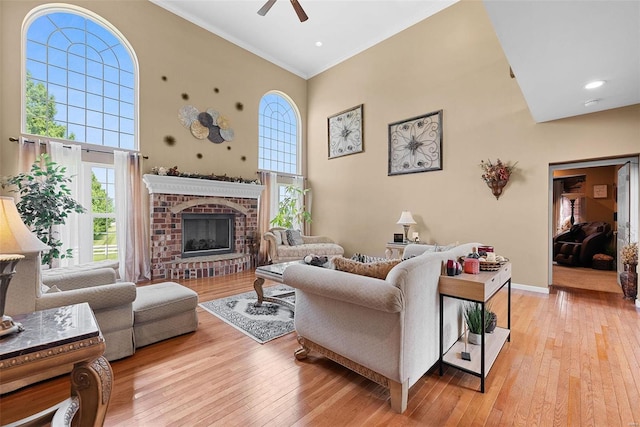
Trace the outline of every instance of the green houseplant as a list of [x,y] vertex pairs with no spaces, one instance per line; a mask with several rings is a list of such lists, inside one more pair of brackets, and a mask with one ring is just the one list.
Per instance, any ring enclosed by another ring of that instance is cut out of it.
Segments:
[[84,213],[85,209],[71,197],[71,191],[67,185],[71,181],[71,177],[66,176],[66,168],[59,165],[55,162],[51,161],[48,155],[42,154],[32,166],[29,173],[21,173],[11,177],[6,181],[18,189],[13,191],[20,195],[20,199],[16,204],[17,209],[26,225],[31,228],[38,238],[51,248],[48,253],[43,254],[42,263],[51,267],[53,260],[72,257],[72,249],[62,250],[62,242],[56,236],[53,226],[65,224],[66,220],[71,213]]
[[271,224],[277,227],[283,227],[289,229],[293,228],[297,224],[309,223],[312,221],[310,212],[307,211],[305,206],[300,202],[309,191],[309,189],[302,189],[294,185],[287,185],[285,188],[285,192],[284,196],[280,202],[278,212],[275,217],[271,220]]
[[469,330],[469,342],[473,344],[481,344],[481,335],[483,331],[488,332],[492,332],[491,326],[495,327],[495,314],[491,312],[489,306],[485,304],[485,316],[484,329],[482,322],[482,304],[475,302],[465,303],[463,310],[463,313],[465,321]]

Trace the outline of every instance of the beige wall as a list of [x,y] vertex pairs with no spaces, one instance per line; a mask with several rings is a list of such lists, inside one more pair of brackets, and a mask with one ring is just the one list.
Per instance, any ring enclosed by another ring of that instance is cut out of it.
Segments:
[[[313,190],[314,233],[327,234],[337,238],[349,253],[383,254],[385,245],[402,227],[395,224],[402,210],[411,210],[418,223],[410,231],[418,231],[423,240],[445,244],[452,242],[478,241],[495,246],[497,252],[510,258],[513,262],[514,282],[541,287],[548,286],[549,192],[549,163],[636,153],[640,152],[640,105],[537,125],[532,119],[516,80],[509,77],[509,66],[481,2],[463,1],[309,80],[308,153],[308,174]],[[388,123],[412,117],[440,109],[444,110],[443,170],[399,176],[387,176]],[[326,117],[360,103],[364,103],[364,153],[328,160]],[[518,161],[517,170],[498,201],[481,179],[480,160],[497,158],[512,162]]]
[[[148,1],[67,1],[98,14],[118,28],[132,46],[138,58],[140,81],[140,148],[142,153],[150,158],[145,163],[146,171],[155,166],[177,166],[183,171],[224,174],[254,179],[257,171],[258,107],[260,98],[270,90],[279,90],[288,94],[298,106],[302,117],[306,117],[307,99],[305,80],[250,53],[170,13]],[[11,1],[1,0],[0,4],[1,68],[0,107],[4,112],[0,117],[0,175],[15,174],[16,144],[7,142],[10,136],[18,137],[20,133],[21,24],[31,9],[46,2],[38,1]],[[228,117],[235,132],[235,139],[229,143],[217,144],[196,139],[178,122],[177,113],[179,108],[189,103],[202,111],[211,107]],[[175,146],[168,146],[163,140],[167,134],[176,138]],[[180,97],[185,92],[191,97],[186,102]],[[235,106],[238,101],[245,107],[239,112]],[[203,159],[197,159],[197,153],[202,153]],[[220,93],[214,93],[214,88],[218,88]]]

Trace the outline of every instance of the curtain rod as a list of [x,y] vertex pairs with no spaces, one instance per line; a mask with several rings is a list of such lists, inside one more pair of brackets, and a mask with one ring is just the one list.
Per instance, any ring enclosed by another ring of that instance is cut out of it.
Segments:
[[[101,150],[82,148],[83,151],[90,152],[94,152],[108,154],[113,154],[113,152]],[[29,143],[35,144],[38,143],[41,145],[46,145],[46,143],[42,142],[33,141],[25,139],[24,138],[24,142]],[[9,137],[9,141],[14,142],[18,142],[21,141],[17,138],[13,137]],[[67,145],[63,145],[64,148],[71,148],[71,146]],[[142,156],[143,159],[148,159],[148,156]],[[138,153],[131,153],[134,154],[140,154]]]

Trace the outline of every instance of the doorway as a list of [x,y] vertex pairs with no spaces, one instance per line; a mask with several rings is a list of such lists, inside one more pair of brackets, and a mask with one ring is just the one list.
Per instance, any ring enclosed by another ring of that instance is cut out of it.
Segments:
[[[549,166],[549,252],[548,284],[609,292],[622,293],[619,284],[618,263],[620,249],[625,242],[638,241],[638,156],[634,156],[553,164]],[[591,238],[583,251],[582,246],[571,242],[579,242],[584,231],[589,233],[597,230],[602,232]],[[567,240],[568,244],[554,243],[554,237],[558,237],[560,242]],[[591,259],[598,252],[597,262]],[[619,172],[623,178],[618,178]]]

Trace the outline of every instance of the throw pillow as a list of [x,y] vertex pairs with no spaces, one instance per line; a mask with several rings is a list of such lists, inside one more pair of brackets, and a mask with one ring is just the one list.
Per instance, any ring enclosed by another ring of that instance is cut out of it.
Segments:
[[381,257],[370,256],[363,254],[355,253],[351,258],[351,260],[357,261],[363,263],[369,263],[381,261],[386,261],[389,259]]
[[334,257],[333,262],[337,270],[348,272],[354,274],[362,275],[381,279],[385,279],[391,269],[401,262],[403,260],[397,259],[380,261],[369,263],[363,263],[343,257]]
[[286,232],[287,240],[290,246],[295,246],[304,244],[304,242],[302,238],[301,233],[299,230],[294,230],[288,229],[290,230],[286,230]]
[[278,230],[279,234],[280,232],[282,244],[286,246],[289,246],[289,243],[287,239],[286,230]]

